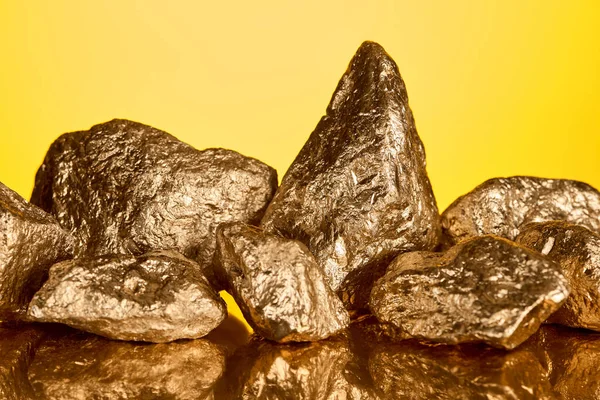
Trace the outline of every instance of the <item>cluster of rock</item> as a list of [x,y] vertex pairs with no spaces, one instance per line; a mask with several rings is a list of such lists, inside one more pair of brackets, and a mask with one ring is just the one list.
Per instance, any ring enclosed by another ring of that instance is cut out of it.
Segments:
[[256,334],[276,342],[312,342],[344,332],[352,319],[370,313],[402,339],[409,338],[452,344],[478,342],[513,350],[535,333],[545,321],[600,331],[600,192],[582,182],[525,177],[491,179],[455,201],[440,217],[426,170],[425,153],[409,106],[406,88],[395,63],[379,45],[368,41],[360,47],[334,93],[326,112],[278,186],[276,171],[262,162],[225,149],[197,150],[162,131],[133,121],[115,120],[82,131],[62,135],[52,144],[37,174],[31,204],[0,184],[1,235],[0,250],[0,320],[4,322],[27,321],[60,323],[113,339],[159,343],[204,337],[224,320],[228,312],[218,290],[231,292]]

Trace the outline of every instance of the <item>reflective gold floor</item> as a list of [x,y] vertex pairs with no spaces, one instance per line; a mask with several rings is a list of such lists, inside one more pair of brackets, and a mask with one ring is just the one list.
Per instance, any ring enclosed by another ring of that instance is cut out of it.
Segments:
[[241,321],[231,318],[204,339],[163,344],[147,344],[113,341],[58,326],[24,326],[13,329],[0,329],[0,399],[8,399],[246,399],[593,399],[600,399],[600,334],[547,325],[519,348],[509,352],[478,345],[461,346],[425,345],[412,340],[393,342],[380,326],[369,319],[353,324],[343,335],[320,342],[291,345],[281,345],[250,337]]

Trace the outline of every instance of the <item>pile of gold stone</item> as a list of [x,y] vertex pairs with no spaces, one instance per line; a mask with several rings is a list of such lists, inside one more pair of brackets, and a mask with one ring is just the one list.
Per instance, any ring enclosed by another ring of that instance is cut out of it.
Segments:
[[[280,183],[273,167],[225,148],[199,151],[158,129],[128,120],[113,120],[82,131],[63,134],[52,144],[37,174],[30,203],[0,183],[0,399],[600,399],[600,310],[600,192],[583,182],[522,176],[490,179],[455,201],[440,216],[426,170],[425,154],[397,65],[378,43],[364,42],[339,82],[326,112]],[[228,315],[220,290],[231,293],[255,333],[250,337],[242,323]]]

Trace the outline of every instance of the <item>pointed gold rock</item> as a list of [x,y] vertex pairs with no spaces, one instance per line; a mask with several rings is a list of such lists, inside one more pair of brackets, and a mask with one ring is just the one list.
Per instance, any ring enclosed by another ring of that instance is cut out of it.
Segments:
[[424,147],[417,133],[414,119],[408,103],[406,88],[396,64],[379,44],[366,41],[361,45],[341,79],[326,112],[285,175],[262,221],[262,226],[268,231],[301,241],[306,245],[325,269],[330,285],[343,300],[347,308],[358,312],[366,309],[372,283],[381,276],[391,260],[401,252],[434,249],[438,243],[440,235],[438,209],[427,174]]

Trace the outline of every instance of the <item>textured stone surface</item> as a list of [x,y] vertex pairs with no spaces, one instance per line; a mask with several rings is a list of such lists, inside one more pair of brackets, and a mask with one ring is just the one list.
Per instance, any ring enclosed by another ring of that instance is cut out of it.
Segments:
[[378,399],[372,387],[349,366],[352,356],[347,340],[341,337],[313,343],[299,344],[275,344],[257,339],[252,340],[248,345],[238,350],[228,362],[228,369],[218,398],[252,400],[270,399],[285,400],[330,400],[337,399],[360,400]]
[[566,400],[595,400],[600,399],[600,334],[594,332],[567,328],[555,325],[544,325],[532,338],[525,343],[523,347],[536,353],[547,373],[547,377],[555,393],[557,399]]
[[0,399],[5,400],[34,400],[33,392],[28,380],[27,371],[37,347],[44,335],[43,331],[39,329],[28,327],[23,327],[19,329],[4,329],[0,328]]
[[64,134],[52,144],[38,173],[31,201],[56,216],[61,226],[72,232],[76,239],[76,255],[132,254],[139,255],[156,249],[173,249],[198,262],[206,269],[205,274],[211,279],[210,263],[214,252],[216,228],[220,222],[239,221],[258,223],[277,186],[276,171],[261,162],[229,150],[219,149],[196,150],[167,133],[139,123],[125,120],[113,120],[94,126],[90,130]]
[[415,250],[431,250],[438,244],[439,233],[438,211],[427,174],[424,149],[416,130],[404,83],[394,62],[380,45],[366,41],[358,50],[334,93],[326,113],[286,173],[279,188],[262,221],[262,226],[267,230],[305,243],[326,271],[330,285],[341,297],[349,309],[360,309],[366,306],[372,282],[382,274],[387,263],[400,252]]
[[563,221],[551,221],[525,225],[516,241],[540,252],[560,265],[563,273],[569,282],[571,293],[562,307],[548,319],[548,322],[557,323],[573,327],[585,328],[600,331],[600,235],[596,234],[585,227],[568,223]]
[[400,328],[390,323],[381,323],[374,315],[365,315],[352,321],[348,329],[348,331],[353,338],[352,343],[359,343],[359,352],[365,348],[372,349],[377,343],[396,343],[405,340],[413,339],[413,338]]
[[568,284],[558,265],[536,252],[504,239],[489,235],[462,242],[445,253],[418,252],[401,255],[393,261],[384,277],[375,284],[371,297],[371,308],[380,321],[394,324],[412,336],[421,339],[445,343],[484,342],[493,346],[510,349],[517,346],[533,334],[547,317],[559,308],[569,294]]
[[438,346],[432,347],[421,345],[411,340],[397,344],[385,343],[377,346],[370,357],[369,366],[375,384],[384,399],[463,400],[473,400],[504,399],[523,400],[554,399],[553,393],[542,366],[532,352],[519,349],[509,352],[478,346]]
[[37,399],[60,400],[82,400],[93,399],[112,400],[135,399],[204,400],[213,399],[214,386],[223,373],[225,366],[225,355],[218,346],[204,339],[163,344],[140,344],[112,341],[99,337],[82,333],[51,339],[39,349],[29,371],[29,378]]
[[70,258],[72,249],[72,238],[64,231],[60,227],[54,218],[37,207],[28,203],[16,193],[0,182],[0,321],[13,321],[24,317],[29,302],[35,292],[39,289],[46,278],[51,265],[59,261]]
[[209,284],[196,263],[172,251],[159,251],[140,256],[117,255],[78,259],[63,262],[51,267],[49,279],[31,301],[28,314],[31,319],[42,322],[57,322],[113,339],[158,342],[164,342],[185,338],[198,338],[207,334],[224,320],[227,314],[225,303]]
[[469,193],[459,198],[445,210],[442,216],[442,227],[445,242],[451,245],[470,237],[488,234],[493,234],[513,240],[518,236],[521,226],[531,222],[538,222],[554,220],[563,220],[585,226],[596,232],[600,232],[600,192],[585,183],[569,180],[558,180],[519,176],[514,177],[490,179],[477,187]]
[[280,342],[321,340],[347,327],[349,317],[340,300],[327,284],[323,271],[307,248],[300,242],[283,238],[242,223],[232,223],[219,226],[217,233],[217,250],[215,256],[215,266],[218,277],[223,280],[243,312],[246,319],[256,332],[263,337]]

